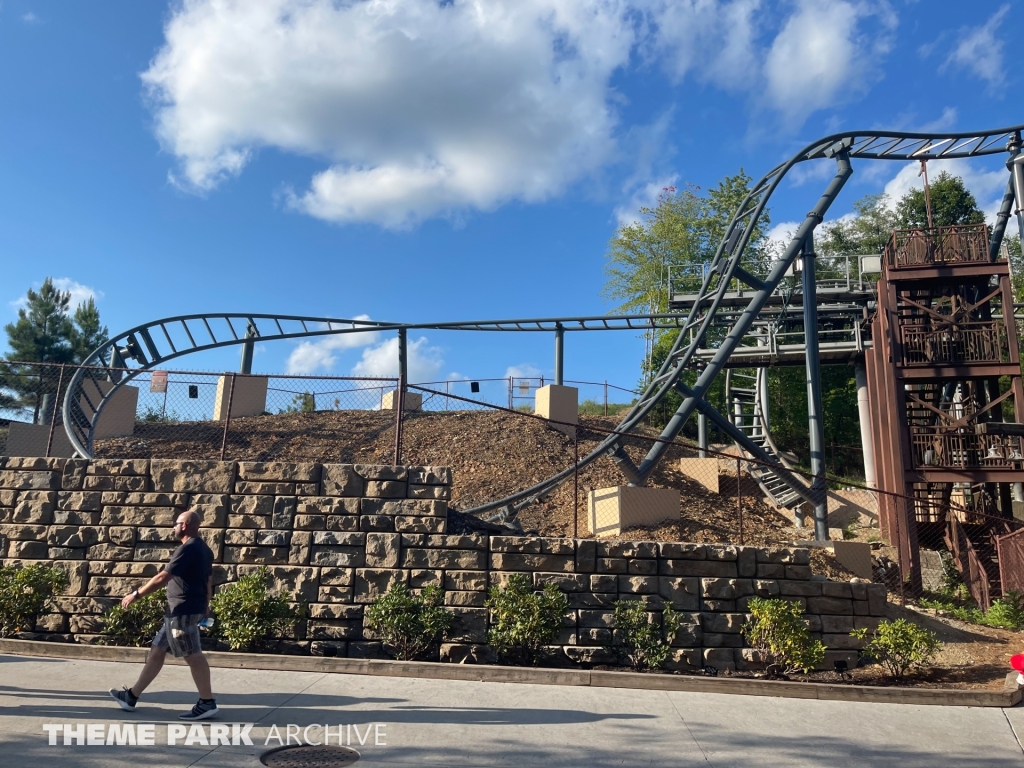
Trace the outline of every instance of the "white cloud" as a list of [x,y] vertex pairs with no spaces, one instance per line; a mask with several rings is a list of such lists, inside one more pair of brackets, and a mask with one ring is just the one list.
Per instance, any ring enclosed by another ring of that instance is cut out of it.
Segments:
[[793,186],[800,186],[811,181],[820,181],[833,178],[836,172],[836,165],[834,160],[813,160],[799,163],[788,172],[787,176]]
[[[352,376],[382,377],[397,377],[399,372],[398,357],[398,337],[393,337],[378,345],[365,349],[360,360],[351,370]],[[444,363],[441,348],[429,346],[427,337],[421,337],[415,340],[408,340],[407,345],[408,363],[407,361],[409,383],[426,382],[435,380]]]
[[[988,171],[980,169],[976,163],[961,159],[933,160],[928,162],[929,179],[934,180],[943,171],[962,178],[965,186],[975,197],[989,224],[994,224],[995,215],[999,208],[1008,178],[1006,171],[1002,169]],[[923,189],[923,177],[919,176],[920,168],[919,162],[910,162],[902,167],[895,177],[885,185],[884,192],[889,197],[889,205],[894,208],[900,198],[912,189]]]
[[79,305],[91,298],[96,302],[103,298],[104,293],[93,288],[82,284],[70,278],[54,278],[53,283],[56,288],[70,293],[70,297],[69,306],[73,312]]
[[[79,305],[91,298],[97,302],[105,296],[103,292],[82,284],[70,278],[52,278],[53,286],[59,290],[69,292],[69,307],[72,313],[76,310]],[[8,303],[16,310],[27,305],[27,299],[23,296]],[[42,283],[36,283],[33,287],[37,292],[40,288]]]
[[510,378],[517,379],[521,378],[534,379],[540,378],[543,372],[532,363],[522,363],[522,364],[510,366],[506,369],[505,378]]
[[[513,200],[541,203],[614,163],[632,163],[636,170],[623,186],[622,197],[642,199],[649,186],[673,175],[665,165],[665,141],[672,105],[648,130],[619,126],[619,107],[627,102],[612,85],[615,74],[653,62],[678,80],[687,77],[744,94],[759,106],[778,111],[787,126],[799,125],[810,113],[855,99],[876,80],[897,20],[886,0],[798,0],[780,4],[790,16],[782,20],[776,6],[760,0],[411,0],[184,0],[175,4],[164,28],[165,42],[141,77],[153,107],[157,137],[178,163],[170,178],[183,189],[202,194],[239,175],[263,147],[317,159],[323,165],[295,190],[286,184],[281,199],[293,210],[336,223],[369,222],[392,228],[408,227],[433,216],[458,219],[468,211],[488,211]],[[630,201],[616,209],[618,219],[629,215]],[[782,28],[768,46],[760,42],[777,29]]]
[[652,181],[635,190],[626,202],[616,207],[614,213],[619,227],[627,226],[641,220],[640,208],[652,208],[657,206],[659,196],[664,193],[672,194],[678,178],[678,174],[672,174]]
[[776,223],[770,228],[766,234],[767,246],[768,250],[777,256],[781,254],[790,243],[801,222],[791,221]]
[[1005,79],[1003,52],[1004,43],[996,34],[1002,23],[1004,18],[1010,12],[1011,4],[1004,4],[985,24],[977,27],[966,27],[960,30],[959,41],[940,68],[940,72],[952,66],[968,70],[989,84],[990,90],[995,90]]
[[561,192],[570,183],[601,167],[612,153],[615,116],[609,104],[609,77],[628,60],[634,41],[633,25],[624,18],[626,0],[583,4],[544,0],[489,0],[447,3],[419,0],[338,3],[327,0],[191,0],[178,6],[165,27],[166,42],[142,77],[156,105],[156,128],[162,144],[180,160],[179,183],[202,192],[239,173],[260,147],[275,147],[298,154],[326,158],[331,166],[314,176],[308,190],[289,196],[291,207],[336,222],[367,221],[395,227],[466,209],[487,210],[509,200],[541,201]]
[[[312,374],[318,371],[330,371],[337,361],[337,353],[354,348],[363,347],[378,342],[380,335],[377,331],[339,334],[325,337],[316,341],[303,341],[290,353],[286,363],[287,374],[304,375]],[[369,320],[369,315],[358,315],[353,320]]]
[[941,115],[937,118],[920,126],[919,131],[927,133],[945,131],[953,128],[956,124],[958,117],[958,110],[954,107],[945,107]]
[[689,72],[693,71],[697,78],[730,90],[744,90],[748,87],[751,74],[759,69],[760,63],[756,40],[756,13],[762,5],[761,0],[734,0],[727,2],[716,0],[700,0],[685,2],[678,0],[656,0],[650,9],[650,16],[658,28],[652,45],[655,51],[664,57],[663,66],[675,79],[680,80]]
[[[897,20],[888,3],[856,2],[852,0],[798,0],[795,11],[787,20],[773,41],[765,59],[766,95],[768,102],[780,113],[784,124],[798,127],[812,112],[843,103],[863,94],[881,74],[879,62],[891,49],[892,36]],[[872,16],[878,16],[878,27],[867,31],[862,22]]]
[[25,23],[31,25],[41,23],[41,19],[34,13],[28,12],[21,16],[21,20]]

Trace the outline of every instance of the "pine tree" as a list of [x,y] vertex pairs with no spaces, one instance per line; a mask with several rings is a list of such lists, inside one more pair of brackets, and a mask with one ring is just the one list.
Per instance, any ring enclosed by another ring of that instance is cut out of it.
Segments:
[[77,363],[83,362],[91,352],[109,339],[108,329],[100,324],[100,316],[94,300],[91,296],[76,308],[73,319],[74,325],[71,330],[70,341],[72,352],[73,361]]
[[107,328],[101,325],[98,310],[92,297],[77,307],[72,318],[70,314],[70,291],[60,291],[48,276],[38,291],[28,289],[23,307],[18,310],[18,320],[5,326],[8,342],[7,362],[0,363],[0,409],[20,411],[35,422],[38,418],[44,394],[52,394],[59,400],[60,393],[56,391],[60,373],[58,365],[42,366],[32,364],[45,363],[57,364],[80,362],[93,350],[108,339]]

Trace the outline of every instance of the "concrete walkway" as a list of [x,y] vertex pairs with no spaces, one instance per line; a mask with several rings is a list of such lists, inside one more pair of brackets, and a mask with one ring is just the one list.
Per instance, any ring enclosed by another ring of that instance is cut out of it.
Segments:
[[[205,746],[201,744],[167,746],[167,727],[197,699],[187,669],[168,665],[133,714],[123,712],[105,695],[108,688],[133,682],[139,665],[0,655],[0,764],[7,766],[218,766],[256,768],[261,753],[279,743],[263,744],[273,724],[285,738],[288,725],[330,724],[333,743],[340,723],[343,735],[362,755],[356,766],[537,766],[541,768],[624,766],[887,766],[1024,767],[1024,710],[857,703],[673,692],[428,680],[290,672],[213,669],[223,723],[255,724],[248,733],[254,746]],[[61,732],[55,732],[56,745],[49,745],[44,724],[127,724],[155,723],[155,746],[65,746]],[[310,740],[322,738],[321,728],[307,731]]]

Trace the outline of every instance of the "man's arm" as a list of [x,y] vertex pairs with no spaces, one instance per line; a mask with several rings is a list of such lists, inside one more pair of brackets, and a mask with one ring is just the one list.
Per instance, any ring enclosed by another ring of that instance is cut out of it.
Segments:
[[165,570],[162,570],[141,587],[125,596],[121,604],[123,608],[127,608],[137,598],[156,591],[163,587],[173,578],[171,573]]

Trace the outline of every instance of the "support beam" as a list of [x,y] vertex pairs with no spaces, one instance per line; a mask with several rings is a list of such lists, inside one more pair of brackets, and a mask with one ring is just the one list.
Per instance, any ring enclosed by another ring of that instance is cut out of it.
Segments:
[[398,331],[398,361],[400,388],[403,392],[407,388],[408,382],[407,336],[407,328],[400,328]]
[[699,449],[698,454],[699,458],[707,458],[708,441],[707,418],[703,413],[698,413],[698,443]]
[[872,419],[869,404],[867,374],[865,362],[862,357],[855,362],[855,378],[862,451],[864,459],[865,484],[872,489],[877,488],[873,446]]
[[1008,168],[1011,172],[1016,204],[1015,209],[1018,225],[1018,231],[1024,243],[1024,156],[1021,152],[1022,146],[1019,132],[1014,135],[1009,146],[1010,158],[1007,163]]
[[256,335],[256,331],[251,322],[248,327],[242,347],[239,373],[245,374],[251,374],[254,351],[254,338]]
[[[790,243],[773,266],[764,282],[766,289],[756,292],[747,307],[739,316],[711,359],[698,377],[692,389],[692,395],[685,398],[662,432],[662,440],[654,444],[638,468],[639,478],[644,479],[654,470],[667,447],[677,436],[690,416],[698,407],[697,403],[705,397],[712,384],[744,337],[750,330],[756,318],[796,257],[799,249],[806,238],[820,222],[852,173],[849,157],[844,152],[836,155],[837,169],[836,174],[815,206],[807,215]],[[681,368],[687,365],[696,348],[695,342],[686,353],[677,357],[675,364]],[[710,319],[705,319],[703,328],[710,324]],[[715,308],[713,304],[709,311],[713,312]]]
[[816,498],[820,499],[814,510],[814,524],[815,540],[828,541],[827,507],[824,456],[824,443],[817,322],[817,304],[815,270],[815,258],[812,229],[806,236],[803,243],[802,260],[803,314],[806,358],[806,376],[811,470],[813,475],[812,490]]
[[564,383],[564,328],[561,323],[556,323],[555,332],[555,384],[561,387]]
[[[698,400],[695,406],[704,414],[718,427],[720,431],[730,438],[755,459],[760,462],[771,467],[773,472],[798,494],[808,502],[817,505],[819,498],[825,503],[825,496],[813,496],[813,489],[808,487],[794,477],[791,471],[778,462],[776,458],[767,453],[761,446],[755,443],[744,433],[706,401]],[[677,383],[676,387],[680,393],[687,397],[691,396],[692,392],[683,384]]]

